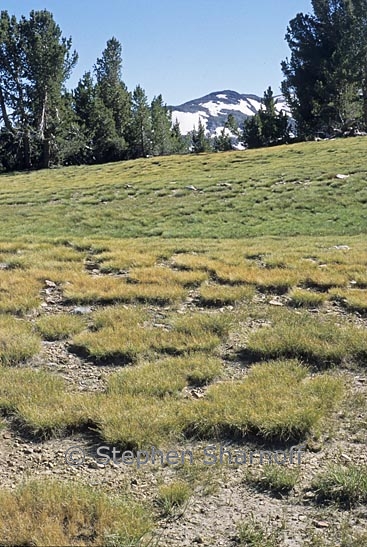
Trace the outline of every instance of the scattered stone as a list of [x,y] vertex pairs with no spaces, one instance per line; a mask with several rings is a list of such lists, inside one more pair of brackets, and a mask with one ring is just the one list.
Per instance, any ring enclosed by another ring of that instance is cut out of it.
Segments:
[[92,312],[92,308],[88,306],[81,306],[74,308],[72,311],[73,314],[78,315],[86,315]]
[[193,191],[197,191],[198,190],[195,186],[191,185],[187,185],[189,186],[185,186],[185,190],[186,189]]
[[338,174],[336,176],[337,179],[343,180],[349,178],[350,175]]
[[3,262],[1,263],[0,264],[0,270],[5,270],[9,269],[9,264],[7,263]]
[[45,283],[46,287],[51,288],[55,288],[57,287],[56,283],[50,280],[48,280],[46,279],[44,283]]
[[350,250],[350,247],[347,245],[337,245],[333,247],[333,249],[338,250]]
[[284,307],[284,304],[276,300],[272,300],[268,303],[271,305],[275,306]]
[[328,523],[325,521],[313,521],[314,526],[318,528],[329,528],[329,523]]

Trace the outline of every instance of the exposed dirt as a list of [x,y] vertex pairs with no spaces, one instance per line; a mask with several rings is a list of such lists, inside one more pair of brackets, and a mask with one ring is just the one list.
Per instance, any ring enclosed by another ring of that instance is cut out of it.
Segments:
[[[341,371],[350,387],[351,395],[337,414],[326,425],[324,438],[309,441],[300,463],[300,479],[292,493],[276,498],[270,492],[258,491],[244,481],[245,466],[230,464],[226,458],[222,465],[206,471],[199,481],[192,465],[191,479],[193,495],[183,509],[169,517],[163,517],[155,503],[158,485],[182,474],[182,469],[158,463],[145,465],[140,469],[117,462],[105,466],[97,462],[97,448],[101,444],[92,432],[75,434],[65,438],[36,442],[19,434],[10,418],[5,419],[5,426],[0,432],[0,478],[2,487],[13,489],[27,479],[43,477],[83,481],[112,492],[131,492],[136,498],[152,504],[157,516],[157,527],[152,545],[182,547],[197,545],[230,547],[236,544],[238,523],[252,516],[270,530],[278,530],[278,544],[282,546],[304,546],[315,532],[331,545],[338,545],[341,531],[346,524],[353,526],[355,532],[367,529],[367,508],[363,505],[350,510],[317,505],[310,487],[313,477],[332,462],[367,464],[366,438],[367,428],[367,407],[357,405],[367,396],[367,375],[363,369]],[[67,342],[44,342],[41,353],[25,366],[43,368],[61,375],[66,381],[71,391],[103,391],[107,375],[116,370],[116,366],[98,366],[71,353]],[[76,307],[63,305],[60,287],[48,285],[43,292],[43,313],[74,312]],[[236,362],[234,358],[237,342],[235,335],[222,348],[223,358],[235,377],[244,373],[243,363]],[[188,443],[184,446],[171,448],[175,450],[192,450],[195,455],[195,463],[202,464],[204,443]],[[65,457],[69,450],[77,447],[86,460],[78,466],[68,464]],[[272,450],[272,447],[261,447],[245,442],[240,445],[227,445],[228,450]],[[271,300],[273,305],[286,305],[286,297],[260,295],[259,300]],[[192,291],[179,312],[196,306],[196,292]],[[328,314],[347,315],[341,307],[329,305]],[[261,465],[256,461],[251,467],[261,471]],[[361,325],[366,325],[365,319],[360,318]],[[189,393],[190,397],[202,394]]]

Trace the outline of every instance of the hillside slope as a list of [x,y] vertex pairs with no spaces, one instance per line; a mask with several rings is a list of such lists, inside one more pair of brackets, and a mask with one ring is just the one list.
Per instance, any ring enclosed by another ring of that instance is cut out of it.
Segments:
[[[367,166],[365,160],[366,138],[300,144],[260,150],[214,154],[153,158],[105,165],[73,167],[24,174],[4,175],[0,176],[0,231],[3,237],[10,238],[26,236],[59,237],[141,237],[145,236],[182,237],[231,238],[263,235],[303,235],[356,234],[365,232],[367,227]],[[339,173],[348,178],[338,178]]]

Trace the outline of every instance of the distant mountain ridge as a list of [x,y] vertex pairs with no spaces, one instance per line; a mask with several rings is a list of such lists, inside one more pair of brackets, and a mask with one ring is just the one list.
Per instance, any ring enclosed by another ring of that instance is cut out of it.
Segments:
[[[181,131],[184,135],[188,133],[198,126],[200,118],[211,138],[218,134],[222,131],[229,114],[233,114],[239,126],[241,128],[245,119],[256,114],[260,108],[262,103],[261,97],[253,94],[241,94],[232,90],[222,90],[224,91],[213,92],[200,98],[192,100],[178,106],[171,106],[173,122],[178,121],[180,125]],[[274,96],[277,110],[282,111],[290,115],[290,111],[282,95]]]

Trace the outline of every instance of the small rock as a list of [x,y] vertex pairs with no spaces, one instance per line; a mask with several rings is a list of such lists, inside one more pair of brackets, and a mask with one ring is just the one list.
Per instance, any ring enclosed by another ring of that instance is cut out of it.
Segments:
[[84,315],[88,314],[92,312],[92,308],[87,306],[80,306],[73,309],[72,313],[78,315]]
[[186,189],[193,191],[197,191],[198,190],[195,186],[191,185],[187,185],[189,186],[185,186],[185,190]]
[[346,454],[342,453],[344,454],[341,454],[341,457],[346,461],[351,462],[352,460],[352,458]]
[[275,300],[271,300],[269,303],[270,305],[282,307],[284,306],[284,304],[280,302]]
[[329,528],[329,523],[328,523],[325,521],[313,521],[314,526],[318,528]]
[[300,522],[305,522],[307,519],[308,518],[304,515],[300,515],[299,514],[298,519]]
[[343,180],[349,178],[350,175],[338,174],[336,176],[337,179]]
[[350,250],[350,247],[347,245],[337,245],[333,247],[333,249],[340,250]]
[[45,282],[44,282],[47,287],[51,288],[55,288],[57,287],[56,283],[50,280],[47,280],[46,278]]

